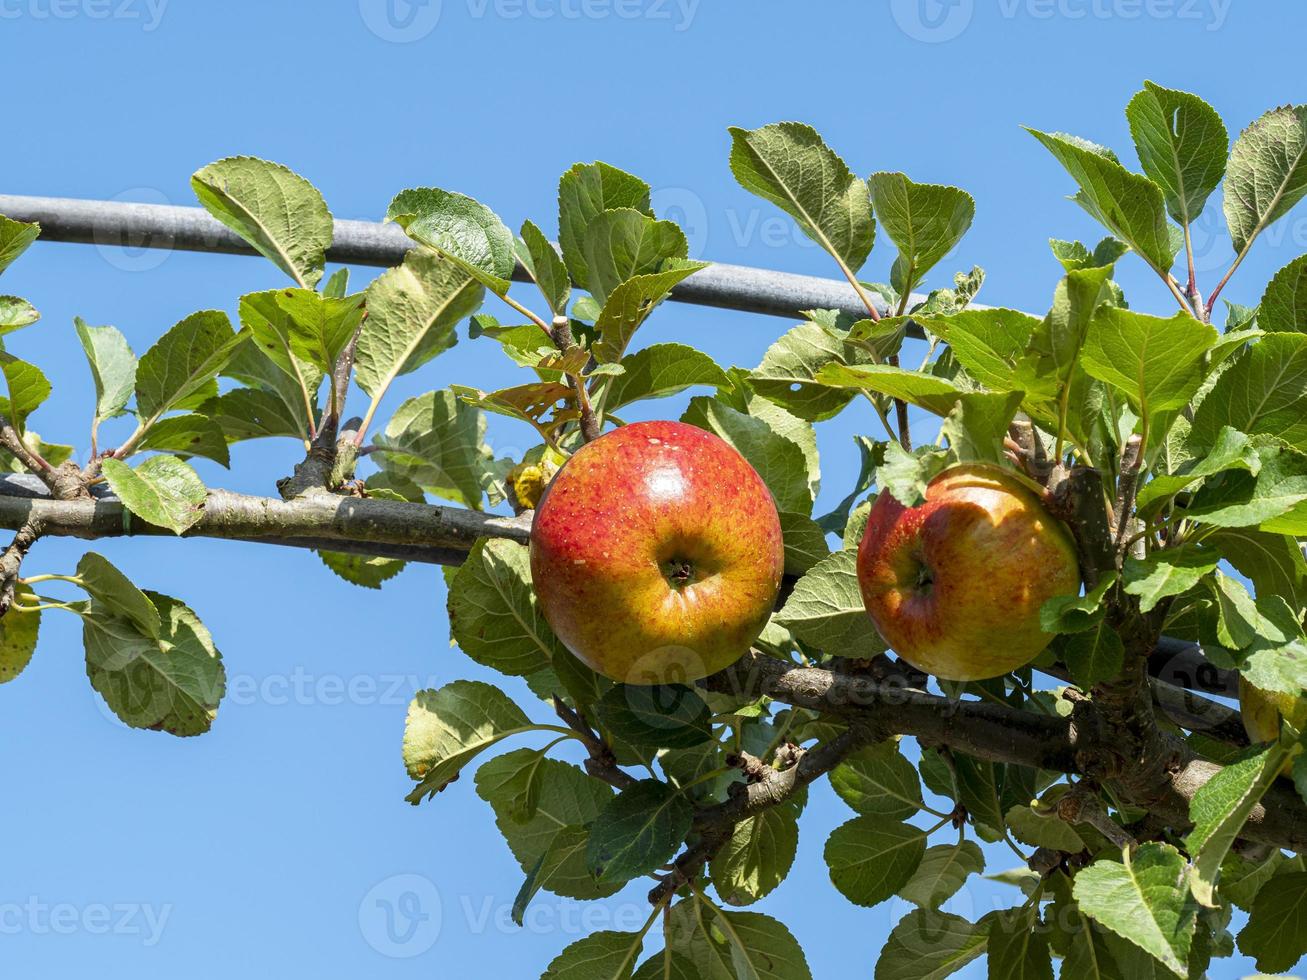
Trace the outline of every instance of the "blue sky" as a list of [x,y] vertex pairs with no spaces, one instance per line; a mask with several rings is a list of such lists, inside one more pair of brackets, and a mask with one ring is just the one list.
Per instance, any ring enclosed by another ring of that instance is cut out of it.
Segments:
[[[528,215],[553,233],[556,179],[573,161],[602,159],[643,176],[704,258],[827,275],[830,263],[771,208],[736,187],[727,169],[728,127],[797,118],[815,125],[858,173],[901,169],[917,180],[960,184],[977,197],[976,224],[936,279],[978,262],[990,273],[982,301],[1042,311],[1058,276],[1046,238],[1097,238],[1098,230],[1066,197],[1072,181],[1019,125],[1070,131],[1114,146],[1133,163],[1122,108],[1145,78],[1204,95],[1236,131],[1272,105],[1307,100],[1300,50],[1307,10],[1292,0],[1235,5],[1227,0],[898,0],[890,3],[668,0],[350,0],[332,3],[156,0],[0,0],[0,55],[7,72],[0,192],[192,204],[188,175],[211,160],[242,152],[281,161],[313,179],[338,217],[378,219],[395,190],[422,184],[458,190],[490,203],[514,228]],[[565,944],[596,928],[637,928],[645,918],[640,886],[590,908],[543,895],[525,931],[507,921],[521,875],[467,778],[421,809],[409,808],[399,750],[405,707],[413,690],[462,677],[492,679],[448,644],[442,578],[435,567],[411,567],[377,594],[336,580],[312,554],[213,542],[136,541],[96,545],[139,583],[182,597],[203,617],[224,653],[232,687],[211,735],[186,741],[123,729],[88,688],[74,617],[48,614],[36,660],[19,681],[0,689],[0,763],[7,789],[0,868],[0,966],[14,976],[257,976],[534,977]],[[170,325],[198,308],[234,310],[240,294],[281,284],[280,273],[264,260],[39,244],[5,275],[4,289],[34,301],[45,319],[8,345],[47,370],[56,394],[31,422],[47,439],[85,446],[92,394],[71,318],[118,325],[140,353]],[[827,834],[850,814],[823,785],[807,810],[795,873],[758,908],[784,920],[804,944],[817,980],[868,975],[900,904],[855,909],[830,886],[820,854]],[[725,364],[754,365],[785,321],[665,305],[643,338],[696,342]],[[516,376],[487,342],[464,342],[403,383],[389,402],[458,380],[490,388]],[[1274,271],[1307,248],[1307,212],[1297,212],[1266,236],[1227,295],[1251,303]],[[289,442],[239,446],[231,474],[201,463],[209,484],[266,494],[294,462]],[[850,437],[873,422],[852,410],[820,430],[825,503],[839,501],[856,473]],[[1210,289],[1230,255],[1216,204],[1196,230],[1200,272]],[[1168,313],[1169,296],[1132,259],[1118,273],[1135,308]],[[71,572],[82,546],[47,540],[29,558],[28,572]],[[1007,898],[1000,886],[973,882],[952,907],[977,916]],[[416,938],[397,948],[378,915],[389,907]],[[527,448],[526,433],[507,424],[492,431],[500,450]],[[879,246],[864,277],[884,279],[892,254]],[[1240,960],[1220,962],[1212,976],[1237,977],[1254,970]],[[682,400],[648,410],[679,415]]]

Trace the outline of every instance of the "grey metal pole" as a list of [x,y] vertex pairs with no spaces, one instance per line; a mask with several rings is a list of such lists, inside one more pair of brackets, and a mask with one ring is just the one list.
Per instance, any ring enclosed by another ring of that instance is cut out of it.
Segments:
[[[0,213],[16,220],[41,223],[41,241],[93,244],[110,247],[154,248],[250,255],[258,252],[201,208],[65,198],[0,195]],[[852,287],[844,281],[727,264],[713,264],[675,287],[670,299],[682,303],[790,318],[812,309],[837,309],[862,318],[867,313]],[[327,254],[329,260],[347,264],[383,267],[397,266],[414,243],[394,224],[336,219],[333,244]],[[528,281],[527,271],[519,263],[513,278]]]

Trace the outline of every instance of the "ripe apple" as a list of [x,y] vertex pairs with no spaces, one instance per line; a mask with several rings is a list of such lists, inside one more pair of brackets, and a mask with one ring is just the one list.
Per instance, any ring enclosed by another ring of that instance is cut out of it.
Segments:
[[1036,485],[995,464],[955,465],[930,481],[922,504],[908,509],[888,492],[882,492],[873,506],[857,557],[858,580],[867,610],[885,642],[912,666],[943,679],[966,681],[997,677],[1033,660],[1053,638],[1040,628],[1040,608],[1048,598],[1077,592],[1080,582],[1075,545],[1069,530],[1045,510]]
[[579,449],[558,472],[536,508],[530,540],[530,561],[534,587],[546,620],[569,650],[593,669],[614,680],[636,685],[693,681],[727,667],[745,653],[767,622],[779,590],[783,569],[782,535],[774,500],[760,476],[734,448],[716,436],[686,423],[660,421],[629,424],[606,434]]
[[[1239,698],[1244,727],[1253,743],[1275,742],[1280,736],[1280,724],[1282,717],[1301,732],[1307,724],[1307,699],[1273,691],[1267,691],[1252,684],[1240,675],[1239,686]],[[1292,776],[1293,760],[1289,758],[1282,768],[1283,775]]]

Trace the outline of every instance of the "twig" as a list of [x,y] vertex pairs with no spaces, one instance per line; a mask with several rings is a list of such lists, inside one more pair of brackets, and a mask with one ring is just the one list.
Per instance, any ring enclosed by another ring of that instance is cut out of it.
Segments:
[[589,774],[621,790],[632,785],[638,781],[619,767],[613,750],[589,725],[582,717],[556,696],[553,700],[555,712],[568,728],[577,734],[589,753],[584,767]]

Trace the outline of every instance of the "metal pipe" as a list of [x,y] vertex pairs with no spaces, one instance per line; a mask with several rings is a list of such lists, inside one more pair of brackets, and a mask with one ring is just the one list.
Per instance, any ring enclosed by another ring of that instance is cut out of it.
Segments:
[[[16,220],[41,224],[41,241],[93,244],[104,247],[150,248],[248,255],[259,254],[246,242],[199,207],[11,195],[0,195],[0,213]],[[729,264],[714,263],[673,288],[670,298],[677,302],[795,319],[810,309],[835,309],[863,318],[867,312],[852,287],[844,281]],[[336,219],[333,243],[326,254],[329,261],[357,265],[384,267],[397,266],[414,243],[396,224]],[[530,281],[525,269],[519,262],[512,277],[519,281]]]

